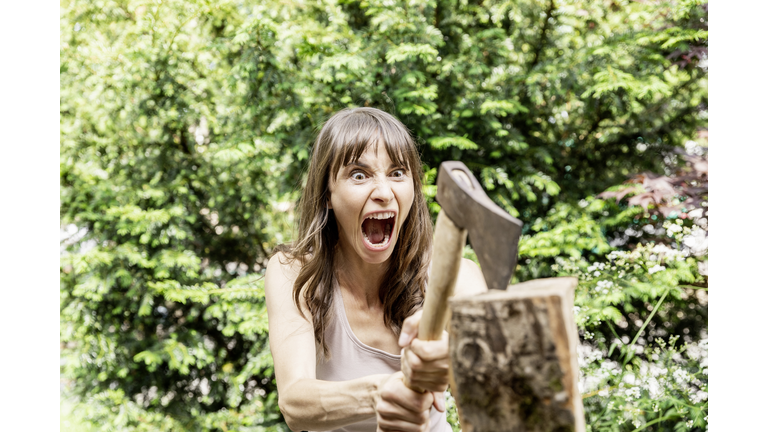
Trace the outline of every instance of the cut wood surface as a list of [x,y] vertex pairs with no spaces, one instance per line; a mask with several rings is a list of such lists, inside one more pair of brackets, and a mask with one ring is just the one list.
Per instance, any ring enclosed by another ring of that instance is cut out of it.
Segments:
[[475,296],[450,298],[451,317],[450,326],[451,387],[458,406],[462,431],[469,432],[513,431],[517,432],[572,431],[583,432],[585,428],[582,400],[578,390],[578,367],[576,350],[578,338],[573,312],[574,291],[578,281],[575,277],[541,279],[509,286],[507,291],[493,291]]

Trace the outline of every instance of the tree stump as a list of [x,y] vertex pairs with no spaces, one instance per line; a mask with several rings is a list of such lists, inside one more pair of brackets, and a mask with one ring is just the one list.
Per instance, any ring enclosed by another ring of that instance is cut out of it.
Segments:
[[577,284],[577,278],[563,277],[536,280],[509,286],[507,291],[493,291],[476,296],[456,297],[449,300],[451,311],[450,331],[451,389],[457,403],[462,430],[466,432],[521,432],[570,431],[583,432],[585,428],[582,400],[578,388],[579,373],[576,350],[578,339],[573,312],[574,291]]

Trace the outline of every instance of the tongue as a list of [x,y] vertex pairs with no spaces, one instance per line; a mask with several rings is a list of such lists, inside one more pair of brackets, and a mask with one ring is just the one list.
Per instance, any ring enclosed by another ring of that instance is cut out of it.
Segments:
[[382,242],[384,238],[385,220],[370,219],[366,219],[363,223],[362,227],[370,242],[376,244]]

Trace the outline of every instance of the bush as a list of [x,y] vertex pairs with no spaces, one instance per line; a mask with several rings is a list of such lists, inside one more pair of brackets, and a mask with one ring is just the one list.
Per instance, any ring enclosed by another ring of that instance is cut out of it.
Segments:
[[[61,225],[67,236],[62,245],[60,291],[63,374],[94,424],[121,430],[285,430],[277,405],[260,277],[272,248],[288,239],[314,132],[333,111],[360,104],[386,109],[403,120],[421,144],[430,206],[435,215],[439,207],[434,201],[436,168],[443,159],[461,159],[475,172],[494,201],[525,221],[517,281],[560,274],[579,274],[582,336],[608,361],[617,362],[626,348],[615,340],[635,336],[647,308],[665,298],[644,331],[666,340],[673,336],[696,338],[706,325],[706,308],[695,306],[693,293],[706,285],[697,268],[703,259],[661,260],[638,227],[651,225],[656,236],[666,215],[650,214],[668,204],[638,198],[648,209],[594,197],[640,172],[664,173],[683,164],[676,152],[706,124],[706,70],[699,63],[707,53],[706,9],[697,1],[651,2],[586,2],[490,1],[481,6],[453,1],[404,2],[333,0],[316,3],[213,0],[102,0],[92,3],[68,1],[61,4]],[[596,276],[589,266],[611,266],[611,251],[626,251],[627,271]],[[591,417],[603,402],[600,394],[586,399]],[[692,221],[685,219],[678,236],[695,235]],[[671,416],[653,427],[683,420]],[[665,246],[679,251],[682,238]]]

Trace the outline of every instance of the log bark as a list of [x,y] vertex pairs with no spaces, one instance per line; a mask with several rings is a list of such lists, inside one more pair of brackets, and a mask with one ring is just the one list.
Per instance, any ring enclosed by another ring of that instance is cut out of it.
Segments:
[[552,432],[570,431],[583,432],[585,428],[582,400],[578,388],[579,373],[576,350],[578,339],[573,312],[573,301],[577,278],[547,278],[509,286],[507,291],[494,291],[474,296],[449,299],[451,311],[450,331],[451,389],[457,403],[462,430],[466,432]]

